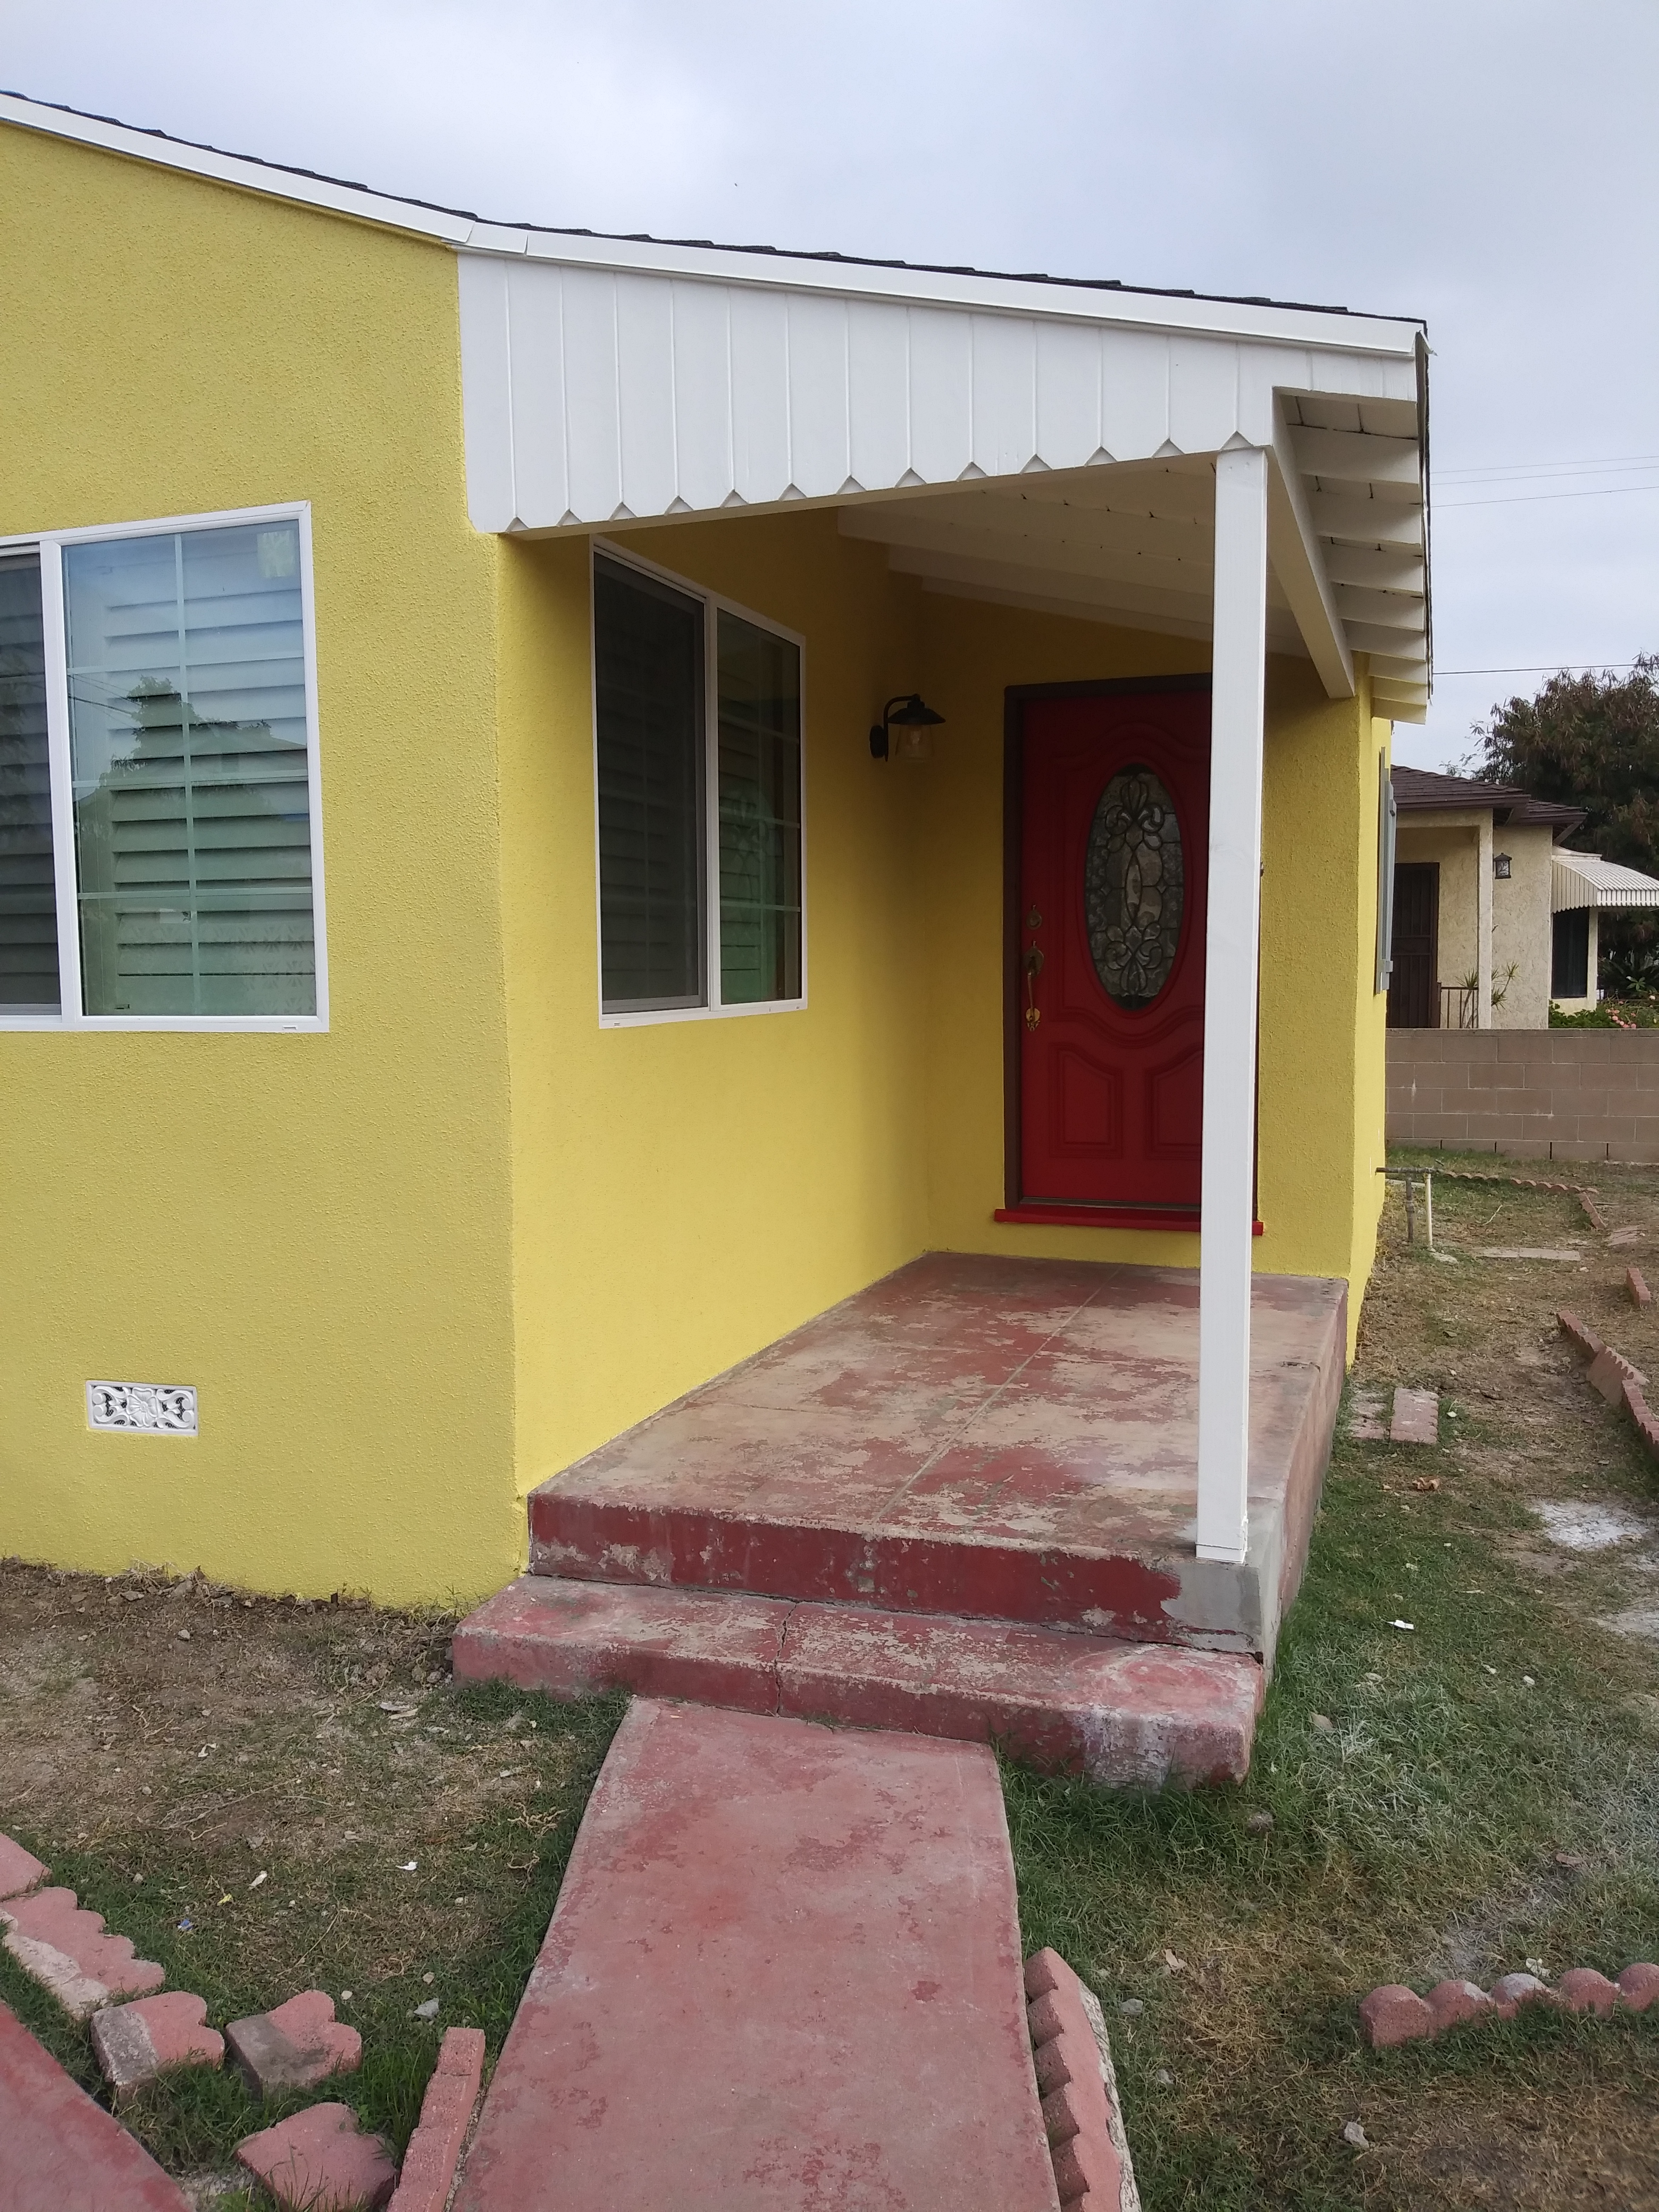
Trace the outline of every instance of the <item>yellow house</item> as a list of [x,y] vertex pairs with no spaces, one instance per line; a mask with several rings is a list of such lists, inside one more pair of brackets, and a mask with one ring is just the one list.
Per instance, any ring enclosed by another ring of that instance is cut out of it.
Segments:
[[0,215],[13,312],[0,328],[9,452],[0,485],[0,1054],[7,1099],[5,1316],[0,1333],[0,1551],[104,1572],[159,1562],[270,1590],[475,1601],[525,1563],[526,1496],[585,1455],[924,1253],[1191,1271],[1196,1354],[1194,1571],[1250,1557],[1251,1279],[1320,1283],[1352,1331],[1374,1251],[1382,1150],[1385,957],[1377,908],[1390,720],[1420,719],[1428,692],[1421,329],[1334,309],[498,226],[10,97],[0,101]]

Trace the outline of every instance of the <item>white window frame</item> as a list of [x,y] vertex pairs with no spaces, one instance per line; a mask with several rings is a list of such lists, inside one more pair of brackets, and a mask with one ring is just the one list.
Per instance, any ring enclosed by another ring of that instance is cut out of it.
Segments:
[[[806,638],[781,623],[673,570],[643,558],[631,548],[595,535],[590,538],[590,707],[592,741],[596,988],[600,1028],[609,1030],[806,1011],[808,1001],[806,757]],[[599,851],[596,598],[592,586],[592,562],[600,556],[659,582],[702,604],[704,610],[704,913],[707,1004],[617,1012],[606,1011],[604,996],[602,891]],[[722,611],[793,644],[799,655],[799,806],[800,847],[800,993],[790,999],[723,1004],[720,1000],[719,842],[718,617]]]
[[[54,1015],[14,1015],[0,1010],[0,1030],[50,1032],[326,1033],[329,1024],[317,673],[310,502],[295,502],[0,537],[0,553],[38,550],[40,562],[48,756],[58,949],[60,1012]],[[83,1011],[77,873],[76,858],[62,552],[69,545],[275,522],[296,521],[299,532],[313,913],[315,957],[316,1012],[311,1016],[215,1016],[89,1015]]]

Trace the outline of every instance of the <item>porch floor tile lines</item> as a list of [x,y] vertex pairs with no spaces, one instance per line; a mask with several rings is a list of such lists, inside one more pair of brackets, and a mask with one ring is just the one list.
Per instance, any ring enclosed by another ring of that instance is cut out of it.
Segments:
[[818,2212],[827,2205],[878,2204],[886,2212],[1059,2212],[1025,2021],[1012,1866],[994,1760],[988,1749],[910,1736],[830,1731],[805,1722],[638,1700],[623,1721],[587,1808],[548,1934],[491,2081],[454,2200],[454,2212]]

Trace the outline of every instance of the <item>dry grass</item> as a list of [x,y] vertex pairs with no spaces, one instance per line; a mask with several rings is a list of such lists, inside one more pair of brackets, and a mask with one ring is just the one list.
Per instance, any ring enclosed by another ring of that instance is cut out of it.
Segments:
[[[1443,1443],[1431,1449],[1338,1441],[1307,1582],[1286,1635],[1246,1790],[1134,1802],[1010,1771],[1007,1785],[1028,1940],[1052,1942],[1095,1978],[1112,2026],[1147,2212],[1511,2206],[1536,2211],[1659,2206],[1659,2015],[1593,2023],[1545,2014],[1382,2055],[1362,2048],[1356,2001],[1377,1981],[1493,1977],[1536,1959],[1547,1972],[1659,1956],[1659,1644],[1598,1624],[1641,1621],[1659,1595],[1659,1475],[1622,1418],[1591,1392],[1553,1317],[1567,1304],[1659,1379],[1659,1317],[1635,1315],[1621,1288],[1631,1260],[1659,1275],[1659,1174],[1603,1170],[1598,1178],[1609,1231],[1637,1229],[1633,1245],[1591,1231],[1571,1194],[1442,1183],[1436,1192],[1437,1236],[1452,1261],[1405,1248],[1401,1204],[1392,1195],[1352,1387],[1412,1383],[1443,1392]],[[1632,1539],[1596,1553],[1565,1549],[1532,1510],[1539,1500],[1611,1508],[1635,1522]],[[1583,1263],[1500,1262],[1474,1256],[1491,1245],[1576,1249]],[[1340,2130],[1358,2119],[1372,2148],[1352,2149]],[[1249,1810],[1273,1814],[1269,1834],[1245,1828]]]
[[[364,2034],[364,2065],[341,2089],[368,2124],[405,2140],[444,2027],[476,2023],[499,2045],[551,1909],[564,1859],[618,1711],[613,1703],[565,1708],[502,1689],[457,1692],[447,1674],[448,1621],[381,1612],[362,1605],[252,1599],[201,1583],[136,1574],[107,1582],[0,1564],[0,1823],[167,1972],[169,1984],[204,1995],[216,2025],[319,1986]],[[252,2107],[234,2073],[176,2076],[132,2108],[133,2126],[175,2171],[222,2166],[239,2137],[275,2115]],[[0,1992],[88,2087],[97,2083],[86,2038],[0,1954]],[[437,1998],[435,2021],[415,2020],[415,2007]]]

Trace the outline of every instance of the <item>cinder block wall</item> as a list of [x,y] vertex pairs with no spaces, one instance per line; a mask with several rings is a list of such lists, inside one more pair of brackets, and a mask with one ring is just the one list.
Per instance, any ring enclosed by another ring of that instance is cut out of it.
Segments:
[[1387,1034],[1387,1136],[1390,1142],[1450,1150],[1486,1150],[1522,1158],[1659,1163],[1659,1030],[1389,1030]]

